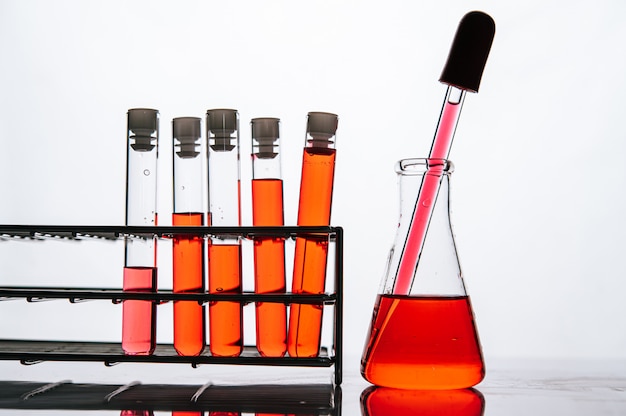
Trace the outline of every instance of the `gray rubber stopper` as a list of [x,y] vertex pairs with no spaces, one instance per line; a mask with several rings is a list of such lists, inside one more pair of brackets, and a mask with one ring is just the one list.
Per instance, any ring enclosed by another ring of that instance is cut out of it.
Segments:
[[197,142],[201,137],[201,119],[196,117],[179,117],[172,120],[173,137],[180,143],[179,150],[175,153],[182,158],[193,158],[199,155],[199,149],[200,143]]
[[323,112],[308,112],[307,128],[307,132],[314,140],[325,141],[329,141],[334,136],[335,136],[338,125],[338,116],[335,114]]
[[256,154],[260,158],[273,158],[279,153],[274,151],[275,143],[279,138],[279,129],[280,119],[276,118],[255,118],[251,120],[251,124],[253,143],[253,154]]
[[129,129],[132,133],[131,140],[131,146],[134,151],[151,151],[156,145],[151,142],[157,138],[152,135],[158,130],[158,110],[145,108],[128,109],[127,116],[128,131]]

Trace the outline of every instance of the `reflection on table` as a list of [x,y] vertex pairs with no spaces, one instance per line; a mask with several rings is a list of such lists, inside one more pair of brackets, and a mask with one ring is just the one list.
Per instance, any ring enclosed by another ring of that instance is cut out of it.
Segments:
[[409,415],[432,416],[454,415],[459,416],[479,416],[483,414],[485,405],[484,397],[478,390],[472,389],[448,390],[406,390],[372,386],[363,391],[361,395],[361,408],[363,416]]

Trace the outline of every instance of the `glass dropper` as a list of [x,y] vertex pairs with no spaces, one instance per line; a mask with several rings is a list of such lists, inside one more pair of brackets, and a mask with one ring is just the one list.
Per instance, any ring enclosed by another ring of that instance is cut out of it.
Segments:
[[[466,91],[477,92],[495,32],[495,23],[490,16],[482,12],[474,11],[465,15],[459,24],[447,61],[439,81],[448,85],[444,102],[429,155],[429,159],[447,159],[449,154],[465,97]],[[399,295],[409,295],[422,250],[428,227],[440,186],[441,173],[434,169],[424,175],[407,236],[399,262],[393,293]],[[444,167],[440,162],[434,165]]]

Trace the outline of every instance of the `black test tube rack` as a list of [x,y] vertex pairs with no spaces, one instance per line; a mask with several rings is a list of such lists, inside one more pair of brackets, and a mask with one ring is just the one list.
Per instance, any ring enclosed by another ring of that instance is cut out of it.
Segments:
[[102,362],[107,366],[126,362],[190,364],[194,368],[202,364],[316,367],[334,367],[334,385],[339,386],[342,380],[343,271],[343,229],[339,227],[316,226],[244,227],[159,226],[153,227],[131,226],[74,226],[52,225],[0,225],[0,240],[21,239],[66,239],[80,241],[86,239],[107,239],[114,240],[138,238],[149,238],[170,239],[175,235],[194,235],[206,238],[212,236],[237,235],[243,239],[252,239],[260,237],[275,237],[290,238],[325,235],[330,239],[329,250],[334,246],[334,256],[327,279],[334,279],[334,291],[321,294],[259,294],[247,291],[240,294],[174,293],[170,290],[158,290],[154,292],[134,292],[124,291],[120,288],[78,288],[39,286],[0,286],[0,301],[21,298],[29,302],[56,299],[65,299],[72,303],[89,300],[108,300],[114,303],[120,303],[126,299],[149,300],[158,304],[178,300],[194,300],[202,303],[219,300],[240,302],[246,304],[257,302],[278,302],[288,304],[316,304],[331,305],[333,309],[332,346],[322,346],[318,357],[262,357],[254,346],[245,346],[239,357],[214,357],[207,350],[200,356],[179,356],[171,344],[159,343],[152,355],[125,355],[119,342],[42,341],[38,340],[0,339],[0,360],[18,360],[25,365],[46,361],[79,361]]

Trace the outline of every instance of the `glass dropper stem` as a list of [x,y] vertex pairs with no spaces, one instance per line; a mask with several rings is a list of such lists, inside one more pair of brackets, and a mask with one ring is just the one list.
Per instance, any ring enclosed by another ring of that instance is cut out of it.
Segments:
[[447,159],[452,143],[458,121],[462,108],[466,92],[465,90],[452,86],[448,86],[444,103],[440,116],[435,135],[430,151],[429,158]]
[[[443,164],[436,164],[439,168],[428,167],[428,171],[424,174],[407,236],[400,259],[393,293],[399,295],[406,295],[410,293],[417,265],[423,249],[424,242],[440,186],[443,169]],[[451,146],[462,107],[466,91],[453,86],[448,86],[445,99],[428,159],[447,159]]]

